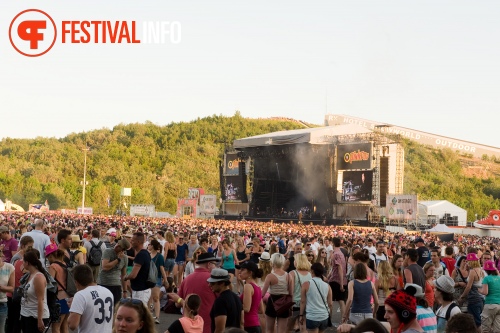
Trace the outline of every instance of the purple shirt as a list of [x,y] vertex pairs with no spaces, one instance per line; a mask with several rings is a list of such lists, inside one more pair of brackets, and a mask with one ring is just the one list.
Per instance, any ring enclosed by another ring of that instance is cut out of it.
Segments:
[[2,240],[0,241],[0,245],[4,245],[3,251],[4,257],[5,255],[4,262],[10,263],[11,259],[12,259],[13,253],[11,252],[17,252],[18,250],[18,241],[14,238],[13,237],[9,240]]

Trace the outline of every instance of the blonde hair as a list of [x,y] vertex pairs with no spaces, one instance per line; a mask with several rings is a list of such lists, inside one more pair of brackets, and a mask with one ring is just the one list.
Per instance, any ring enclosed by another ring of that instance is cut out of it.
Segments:
[[272,268],[273,267],[278,268],[282,268],[285,262],[285,259],[283,255],[279,253],[274,253],[273,255],[272,253],[270,260]]
[[175,243],[175,239],[173,233],[169,231],[168,231],[165,236],[165,238],[167,241],[167,242],[171,243]]
[[269,273],[270,274],[272,270],[272,267],[270,261],[260,261],[259,264],[259,268],[263,270],[263,275],[261,279],[263,282]]
[[384,292],[386,296],[387,295],[390,287],[390,283],[391,281],[394,277],[393,270],[391,266],[388,261],[383,260],[379,262],[377,270],[378,270],[378,275],[377,273],[379,284],[379,289],[383,289]]
[[307,259],[306,255],[305,255],[301,253],[298,253],[294,255],[294,262],[296,269],[310,271],[311,265],[311,264]]
[[476,260],[472,261],[467,261],[468,266],[471,268],[477,268],[481,267],[480,264],[479,260]]

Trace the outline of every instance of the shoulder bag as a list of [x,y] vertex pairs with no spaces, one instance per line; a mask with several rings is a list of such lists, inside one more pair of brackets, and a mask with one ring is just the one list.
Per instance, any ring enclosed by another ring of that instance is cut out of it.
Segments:
[[314,280],[310,280],[315,284],[318,291],[322,299],[328,314],[328,322],[327,326],[329,327],[333,327],[332,320],[331,322],[330,310],[326,303],[326,302],[321,293],[318,286]]

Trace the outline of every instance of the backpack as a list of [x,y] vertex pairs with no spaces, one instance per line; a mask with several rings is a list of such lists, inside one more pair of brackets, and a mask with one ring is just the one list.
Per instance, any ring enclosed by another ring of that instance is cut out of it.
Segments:
[[92,266],[100,266],[102,255],[102,248],[101,250],[102,241],[100,241],[97,245],[92,241],[90,241],[90,242],[92,246],[89,252],[88,257],[88,264]]
[[78,250],[72,252],[68,249],[67,251],[69,256],[69,259],[66,255],[64,258],[64,261],[66,264],[68,268],[72,268],[79,264],[77,260],[76,259],[76,255],[82,252]]
[[[153,263],[153,261],[150,261],[150,266],[148,276],[148,278],[146,282],[146,287],[151,288],[155,287],[158,279],[158,271],[156,265],[156,259]],[[158,253],[157,256],[159,255]]]
[[444,319],[447,321],[448,321],[451,315],[451,312],[453,308],[458,307],[458,305],[456,303],[452,302],[449,306],[446,312]]
[[55,263],[62,267],[63,269],[66,273],[66,288],[64,288],[62,284],[56,279],[55,280],[69,296],[72,297],[76,294],[77,290],[74,278],[74,275],[73,268],[70,268],[61,263],[56,261]]

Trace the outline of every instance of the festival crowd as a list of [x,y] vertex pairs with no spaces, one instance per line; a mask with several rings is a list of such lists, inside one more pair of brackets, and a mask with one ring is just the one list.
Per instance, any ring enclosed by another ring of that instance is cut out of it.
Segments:
[[[396,333],[435,332],[500,332],[500,246],[497,238],[460,235],[451,241],[442,241],[438,235],[390,233],[384,229],[268,222],[86,215],[3,212],[0,217],[0,332],[64,332],[157,332],[161,311],[182,315],[165,331],[170,333],[281,332],[320,333],[333,326],[340,332],[392,332]],[[332,324],[334,302],[338,303],[341,321]]]

